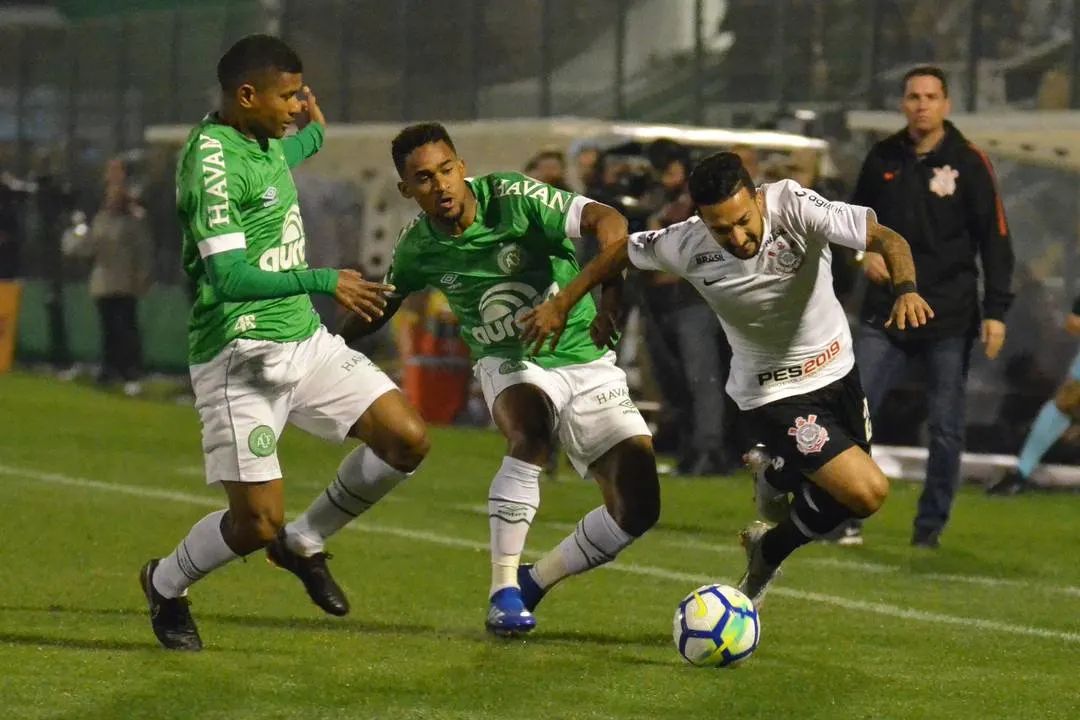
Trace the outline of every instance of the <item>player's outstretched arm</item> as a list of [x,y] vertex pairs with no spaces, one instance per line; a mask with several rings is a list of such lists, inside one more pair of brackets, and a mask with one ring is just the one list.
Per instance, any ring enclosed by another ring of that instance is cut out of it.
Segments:
[[884,258],[897,298],[890,317],[884,326],[889,327],[894,324],[902,330],[908,326],[919,327],[935,316],[933,311],[917,291],[915,265],[909,244],[901,235],[872,218],[867,220],[867,251],[881,254]]
[[262,270],[248,263],[244,249],[213,253],[205,258],[208,279],[218,298],[228,302],[241,302],[282,298],[306,294],[334,294],[338,281],[338,270],[325,268],[275,272]]
[[378,318],[386,304],[386,295],[394,290],[393,286],[365,280],[357,271],[322,268],[278,272],[264,271],[247,263],[244,250],[231,250],[210,255],[207,263],[208,279],[217,296],[226,302],[237,302],[272,299],[314,293],[332,295],[345,309],[370,319]]
[[596,202],[589,202],[581,212],[581,236],[594,236],[597,240],[600,251],[567,286],[546,302],[525,314],[522,319],[523,332],[522,343],[527,346],[532,343],[534,353],[539,353],[549,336],[552,351],[556,348],[571,309],[595,287],[619,277],[628,264],[628,226],[626,218],[612,208]]

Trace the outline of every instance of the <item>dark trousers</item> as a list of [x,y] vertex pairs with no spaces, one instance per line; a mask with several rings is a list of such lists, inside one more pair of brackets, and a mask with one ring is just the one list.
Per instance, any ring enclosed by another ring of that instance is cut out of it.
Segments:
[[929,450],[924,488],[918,503],[918,509],[914,524],[916,534],[940,532],[946,524],[960,483],[960,461],[964,445],[966,388],[973,337],[954,337],[899,344],[883,330],[861,323],[855,346],[856,360],[873,422],[879,417],[882,404],[891,389],[904,378],[908,361],[920,358],[926,362],[927,376]]
[[100,320],[102,334],[103,360],[99,381],[106,382],[121,380],[126,381],[138,380],[142,376],[141,363],[141,340],[137,315],[137,297],[128,295],[103,296],[96,299]]
[[653,374],[667,405],[675,410],[679,440],[678,455],[680,461],[692,462],[698,456],[709,454],[725,455],[729,438],[725,437],[725,397],[723,388],[727,358],[724,352],[724,337],[716,314],[704,302],[647,315],[646,344],[654,370]]

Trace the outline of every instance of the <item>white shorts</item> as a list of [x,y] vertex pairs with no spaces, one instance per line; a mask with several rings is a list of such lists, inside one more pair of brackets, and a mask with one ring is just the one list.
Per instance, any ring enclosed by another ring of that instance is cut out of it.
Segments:
[[592,362],[547,369],[530,362],[491,357],[482,358],[475,364],[474,373],[481,386],[490,411],[500,392],[513,385],[524,383],[536,386],[548,396],[554,409],[556,429],[559,441],[577,471],[585,478],[589,466],[621,441],[636,436],[651,436],[651,431],[630,397],[625,374],[615,363],[615,353],[609,352],[603,357]]
[[264,482],[283,477],[275,450],[286,422],[323,439],[342,442],[353,425],[378,397],[397,388],[391,379],[362,354],[348,348],[342,339],[322,327],[309,339],[286,343],[244,339],[234,340],[210,362],[190,366],[196,408],[202,422],[202,444],[208,485],[225,481]]

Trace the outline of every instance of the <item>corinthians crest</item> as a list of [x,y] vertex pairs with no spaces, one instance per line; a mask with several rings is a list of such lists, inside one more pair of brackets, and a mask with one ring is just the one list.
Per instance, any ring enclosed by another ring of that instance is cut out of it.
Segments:
[[809,414],[806,418],[796,417],[794,426],[788,428],[787,434],[794,437],[798,451],[805,455],[819,453],[829,439],[828,430],[817,423],[817,415]]
[[773,242],[768,245],[765,253],[766,259],[766,272],[774,272],[778,274],[794,274],[802,264],[803,256],[797,247],[793,247],[790,243],[782,234],[778,234]]
[[953,195],[956,190],[956,181],[960,173],[947,164],[946,166],[933,168],[933,176],[930,181],[929,186],[930,190],[940,197],[945,197]]

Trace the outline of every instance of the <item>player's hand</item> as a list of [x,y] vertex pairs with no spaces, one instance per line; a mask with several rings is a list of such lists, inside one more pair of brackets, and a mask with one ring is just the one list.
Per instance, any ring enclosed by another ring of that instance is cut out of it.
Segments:
[[316,122],[326,128],[326,120],[314,94],[308,86],[304,86],[302,91],[304,96],[301,102],[302,109],[300,114],[296,116],[294,121],[298,129],[302,130],[305,127],[312,121]]
[[874,252],[866,252],[862,260],[863,271],[870,281],[879,285],[889,284],[891,281],[891,277],[882,254]]
[[358,271],[347,269],[339,270],[337,287],[334,296],[335,300],[341,305],[369,323],[382,316],[387,303],[386,295],[394,291],[394,286],[378,282],[367,281]]
[[590,335],[593,342],[598,348],[606,348],[614,351],[619,338],[619,323],[615,313],[600,308],[596,317],[590,327]]
[[895,301],[889,318],[885,324],[886,329],[895,324],[898,329],[903,330],[909,326],[913,328],[922,326],[934,317],[934,312],[927,302],[916,292],[908,292],[897,297]]
[[554,351],[563,333],[569,313],[569,309],[564,309],[556,296],[546,301],[537,307],[526,312],[522,317],[522,344],[527,347],[532,344],[531,355],[537,355],[542,351],[544,343],[550,338],[550,349]]
[[985,347],[985,352],[988,359],[994,359],[998,356],[1006,338],[1006,327],[1003,321],[989,319],[985,319],[982,324],[980,338]]
[[1065,331],[1072,335],[1080,335],[1080,315],[1074,314],[1069,314],[1066,319],[1065,324]]

